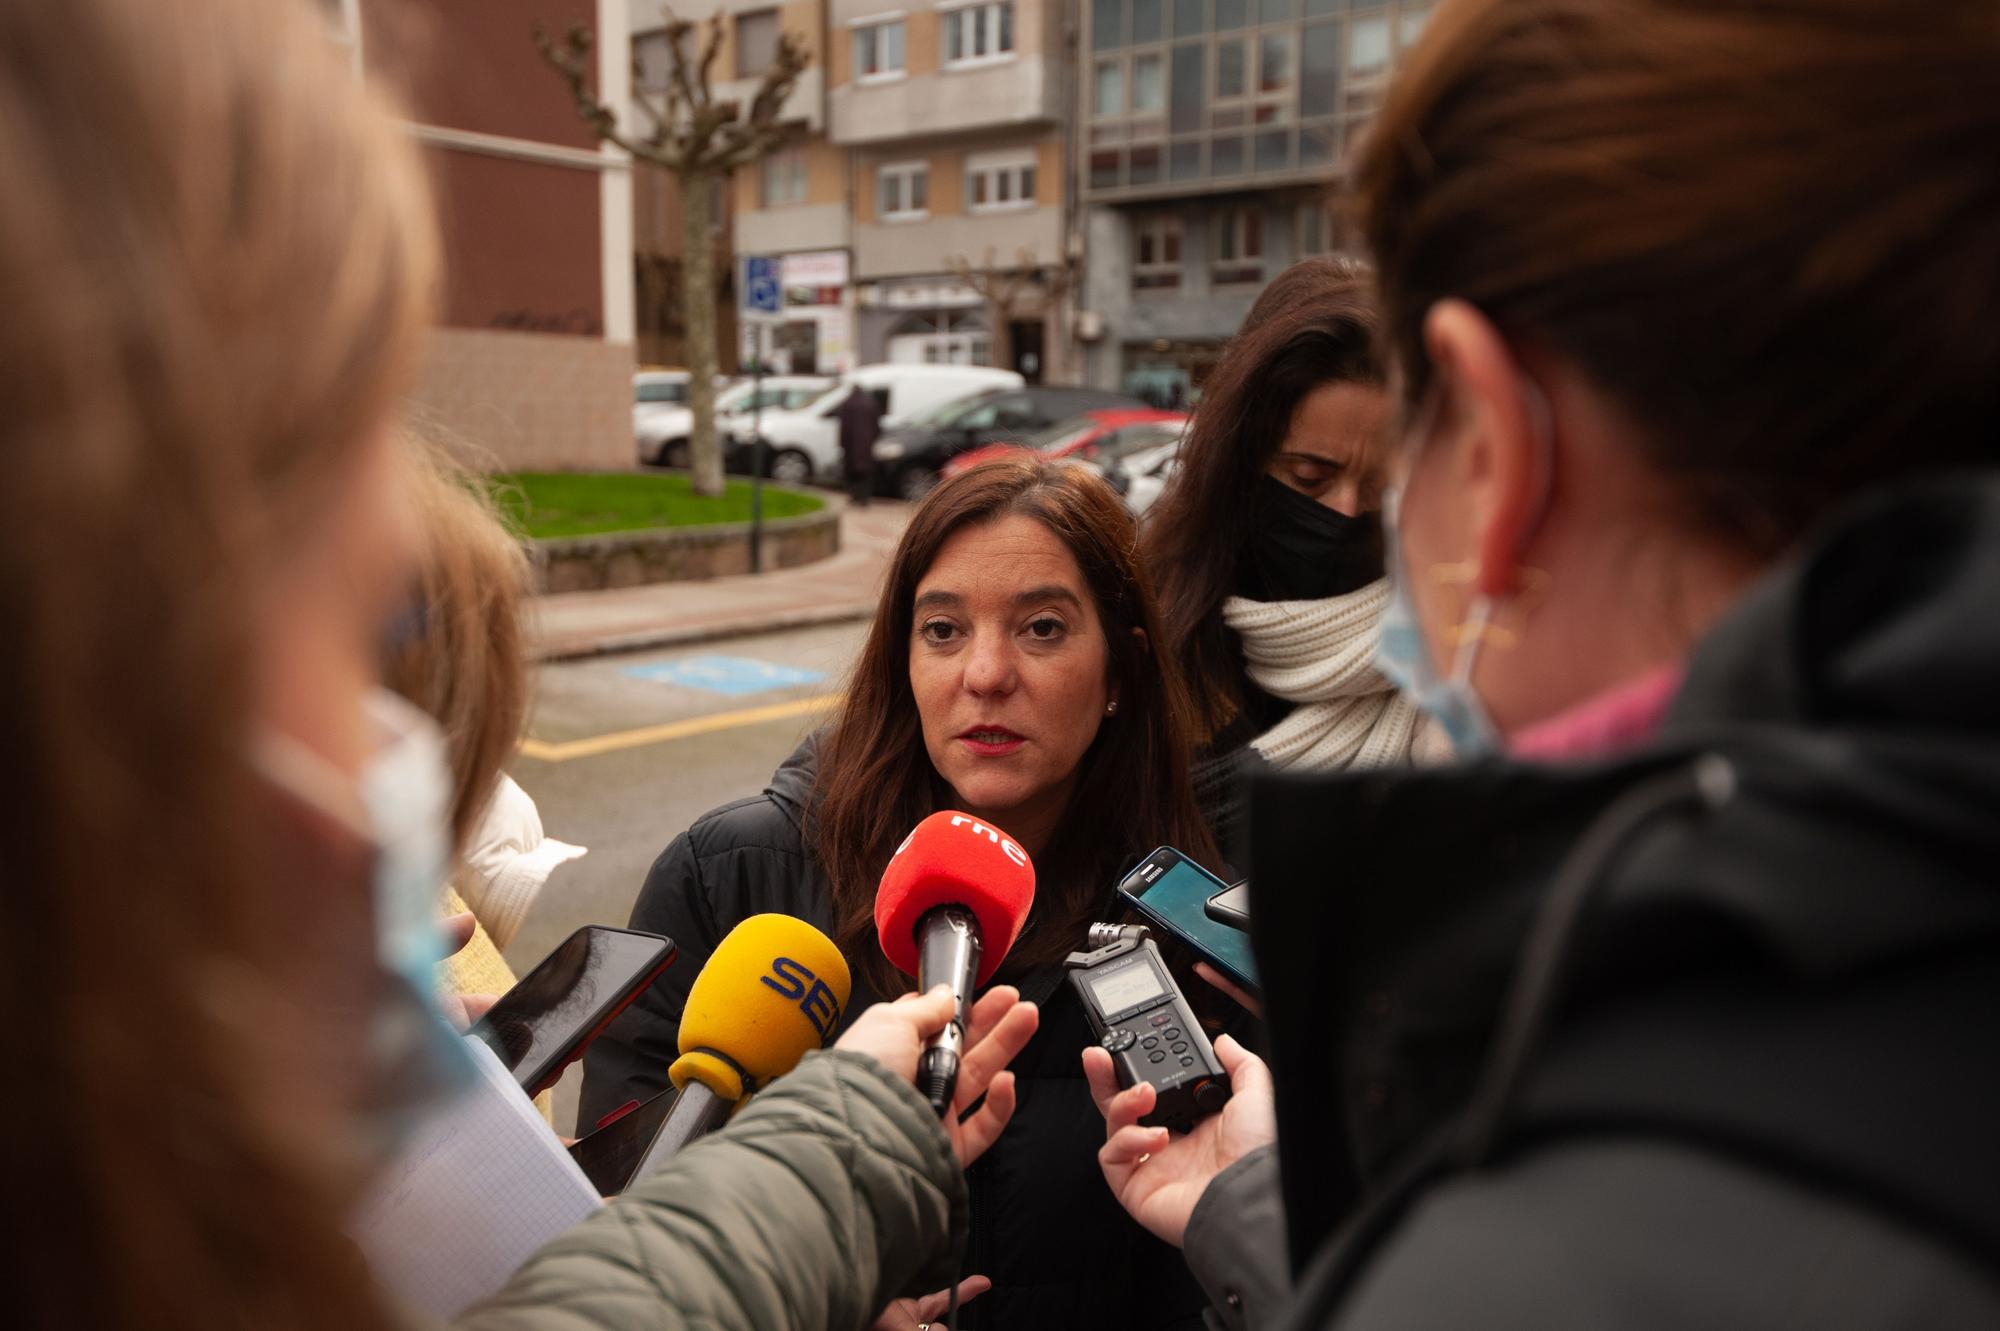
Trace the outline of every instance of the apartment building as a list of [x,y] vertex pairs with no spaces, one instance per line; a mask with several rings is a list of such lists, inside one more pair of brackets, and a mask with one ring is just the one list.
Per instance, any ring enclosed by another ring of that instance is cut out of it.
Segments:
[[576,115],[566,90],[542,61],[530,37],[537,20],[557,31],[582,23],[597,35],[599,95],[619,105],[627,90],[626,0],[484,0],[478,5],[412,6],[392,0],[322,0],[336,41],[349,51],[357,73],[380,77],[401,94],[437,193],[446,266],[443,319],[416,395],[420,416],[505,467],[619,466],[629,464],[633,305],[630,172],[624,153],[601,147]]
[[[829,48],[828,139],[849,158],[856,344],[861,360],[986,364],[1002,359],[1034,382],[1047,376],[1062,342],[1061,312],[1031,283],[1010,310],[999,311],[954,271],[959,259],[982,271],[1005,271],[1059,267],[1064,254],[1063,7],[1059,0],[828,0]],[[996,317],[1008,320],[1004,331],[989,326]]]
[[1341,163],[1372,115],[1401,53],[1413,44],[1432,8],[1432,0],[1084,0],[1083,47],[1076,112],[1079,134],[1075,183],[1083,213],[1087,261],[1079,324],[1086,340],[1084,373],[1090,383],[1168,400],[1192,398],[1267,280],[1298,259],[1330,253],[1339,243],[1328,200]]

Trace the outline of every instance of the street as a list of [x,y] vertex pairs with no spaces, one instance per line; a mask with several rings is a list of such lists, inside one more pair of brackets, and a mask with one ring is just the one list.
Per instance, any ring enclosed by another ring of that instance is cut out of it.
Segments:
[[[664,847],[702,813],[720,804],[759,792],[773,770],[823,717],[868,629],[864,621],[633,654],[613,655],[545,666],[539,672],[528,741],[510,771],[537,803],[548,835],[588,847],[590,854],[557,870],[505,954],[518,975],[526,972],[577,927],[587,924],[624,924],[650,864]],[[573,1116],[578,1072],[573,1066],[557,1090],[556,1122],[566,1132]]]

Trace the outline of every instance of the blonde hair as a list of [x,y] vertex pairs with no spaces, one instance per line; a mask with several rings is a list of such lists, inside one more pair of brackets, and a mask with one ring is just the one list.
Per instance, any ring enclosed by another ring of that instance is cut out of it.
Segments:
[[358,1328],[387,1322],[359,1258],[337,1230],[343,1176],[324,1094],[294,1077],[300,1035],[325,974],[294,903],[350,912],[351,883],[303,881],[326,870],[304,856],[274,874],[272,797],[248,771],[257,608],[269,572],[312,526],[409,387],[432,311],[436,243],[419,161],[388,109],[356,83],[313,9],[298,0],[7,0],[0,16],[0,435],[0,751],[25,779],[0,807],[0,840],[11,859],[0,930],[0,1059],[11,1072],[0,1133],[6,1163],[0,1271],[12,1326]]
[[422,528],[424,547],[417,625],[392,646],[385,667],[385,683],[433,717],[445,732],[454,787],[452,822],[455,848],[462,851],[522,733],[528,696],[524,651],[524,607],[531,567],[523,546],[501,518],[483,485],[435,442],[411,440],[412,495]]

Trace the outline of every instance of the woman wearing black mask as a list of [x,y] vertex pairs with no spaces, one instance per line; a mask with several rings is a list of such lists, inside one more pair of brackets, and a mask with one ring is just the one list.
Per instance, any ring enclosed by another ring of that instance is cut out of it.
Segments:
[[1383,561],[1378,464],[1388,401],[1375,342],[1379,319],[1367,270],[1344,261],[1308,261],[1284,271],[1262,294],[1212,376],[1180,454],[1176,476],[1149,517],[1143,536],[1145,560],[1158,583],[1170,643],[1178,643],[1198,711],[1203,746],[1195,770],[1196,793],[1226,855],[1238,821],[1237,776],[1251,757],[1281,768],[1314,772],[1402,764],[1432,744],[1420,714],[1374,671],[1379,620],[1390,599]]

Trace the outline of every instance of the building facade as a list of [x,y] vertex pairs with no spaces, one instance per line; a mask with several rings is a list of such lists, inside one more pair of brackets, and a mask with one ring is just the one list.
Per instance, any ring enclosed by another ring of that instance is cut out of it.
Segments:
[[1191,400],[1265,283],[1296,260],[1334,252],[1339,240],[1329,202],[1337,171],[1376,108],[1400,53],[1413,44],[1432,8],[1432,0],[1085,0],[1077,102],[1078,147],[1074,168],[1087,256],[1078,323],[1087,381],[1166,402]]
[[628,80],[626,0],[485,0],[480,5],[410,6],[390,0],[328,0],[329,18],[358,70],[381,78],[401,94],[437,193],[446,265],[443,320],[417,394],[418,417],[500,467],[615,467],[629,465],[634,309],[629,163],[620,151],[601,147],[579,119],[560,80],[543,62],[530,37],[537,21],[558,32],[580,23],[595,33],[599,96],[616,106],[625,100]]

